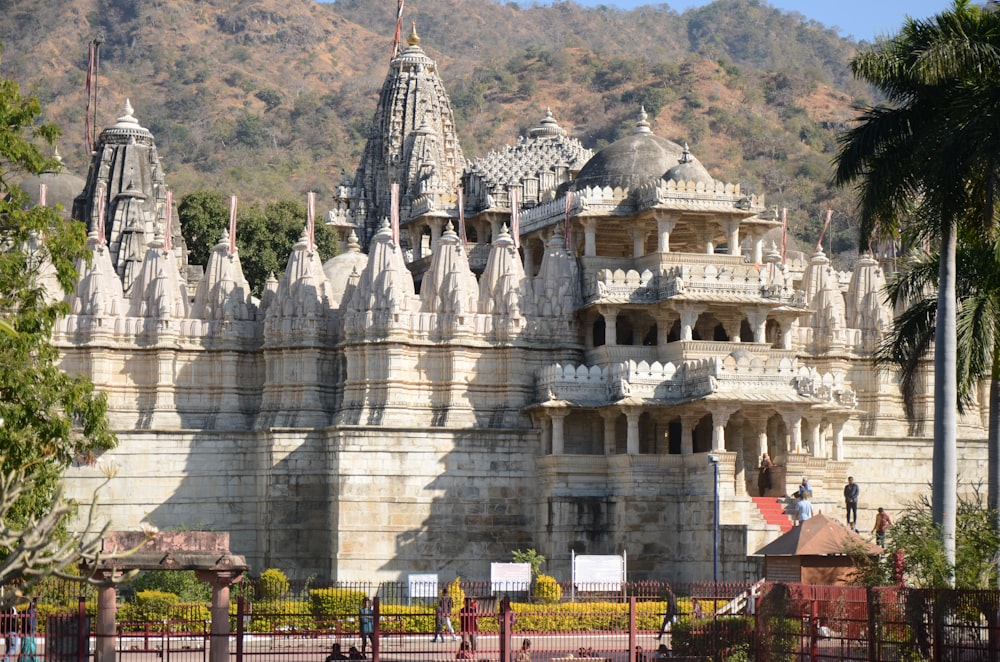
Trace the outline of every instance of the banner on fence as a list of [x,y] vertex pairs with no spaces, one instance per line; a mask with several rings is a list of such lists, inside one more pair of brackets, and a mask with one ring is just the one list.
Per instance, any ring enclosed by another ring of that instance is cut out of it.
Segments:
[[531,565],[527,563],[499,563],[493,562],[491,566],[491,590],[495,593],[521,591],[528,591],[531,584]]
[[408,597],[411,602],[414,599],[427,599],[436,600],[438,596],[438,583],[439,579],[437,574],[410,574],[408,577]]
[[621,585],[626,581],[626,554],[618,555],[578,555],[574,553],[572,557],[572,564],[573,586],[580,591],[593,591],[620,590]]

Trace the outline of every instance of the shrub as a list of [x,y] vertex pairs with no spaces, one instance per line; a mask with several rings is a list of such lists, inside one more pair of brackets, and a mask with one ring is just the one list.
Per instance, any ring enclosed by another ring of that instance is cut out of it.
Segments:
[[343,616],[348,615],[352,617],[356,614],[363,599],[368,596],[364,591],[339,588],[310,589],[310,608],[313,615],[317,617],[328,616]]
[[259,580],[261,599],[265,601],[275,601],[280,599],[285,596],[289,589],[289,582],[286,575],[281,571],[274,568],[270,568],[261,573]]
[[461,585],[460,577],[457,577],[447,586],[449,594],[453,602],[453,611],[459,609],[464,602],[465,594],[464,590]]
[[[261,601],[254,604],[246,631],[258,633],[285,630],[305,630],[320,629],[328,624],[325,622],[318,622],[306,604],[299,601],[283,600]],[[235,628],[234,618],[236,614],[235,609],[230,607],[231,626]]]
[[179,597],[175,594],[156,590],[137,591],[133,601],[125,605],[122,609],[122,620],[128,620],[152,622],[170,620],[172,611],[179,601]]
[[549,604],[561,601],[562,590],[560,585],[553,577],[546,575],[538,575],[534,588],[534,594],[539,602]]

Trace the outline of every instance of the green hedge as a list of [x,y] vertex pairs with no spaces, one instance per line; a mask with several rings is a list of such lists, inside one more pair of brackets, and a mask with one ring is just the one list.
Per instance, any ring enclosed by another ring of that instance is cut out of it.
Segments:
[[356,618],[364,598],[369,596],[363,591],[350,589],[330,588],[314,589],[309,591],[311,612],[318,617],[324,617],[328,616]]
[[753,643],[753,635],[755,623],[753,618],[736,616],[732,617],[683,619],[673,624],[671,630],[673,651],[675,655],[684,656],[703,654],[709,651],[724,655],[741,650],[751,650]]

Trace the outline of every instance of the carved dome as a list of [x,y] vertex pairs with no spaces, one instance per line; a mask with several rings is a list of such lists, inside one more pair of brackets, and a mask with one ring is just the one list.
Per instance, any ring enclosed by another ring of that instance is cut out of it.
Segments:
[[334,307],[338,307],[342,303],[352,275],[359,275],[364,269],[368,261],[368,255],[360,251],[357,234],[352,229],[345,251],[332,258],[323,264],[323,271],[330,283],[331,301]]
[[665,172],[662,178],[666,181],[702,183],[708,185],[714,184],[714,180],[700,161],[693,157],[685,144],[683,153],[679,163]]
[[679,163],[684,153],[683,147],[673,142],[657,136],[651,132],[643,109],[633,134],[615,142],[596,153],[584,166],[570,185],[571,190],[580,190],[587,187],[611,187],[632,188],[658,179],[668,170]]

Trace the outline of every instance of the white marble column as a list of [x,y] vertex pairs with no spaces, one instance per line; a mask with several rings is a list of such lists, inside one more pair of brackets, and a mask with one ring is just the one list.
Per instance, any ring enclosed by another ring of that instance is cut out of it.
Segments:
[[610,410],[601,410],[600,414],[603,420],[603,437],[604,451],[605,455],[612,455],[616,454],[616,425],[620,412],[615,408]]
[[693,330],[698,318],[706,309],[706,305],[701,305],[689,303],[677,303],[676,308],[680,316],[681,326],[681,341],[690,341],[693,337]]
[[685,414],[680,416],[681,422],[681,454],[693,454],[693,432],[695,427],[700,420],[702,416],[694,414]]
[[626,450],[629,455],[635,455],[639,454],[639,421],[642,411],[639,407],[629,407],[624,409],[627,420],[627,437]]
[[633,258],[641,258],[645,253],[645,245],[646,229],[640,226],[636,226],[631,229],[631,234],[633,246]]
[[564,454],[565,443],[564,430],[564,425],[565,419],[569,412],[565,410],[551,410],[548,412],[552,422],[552,455],[560,455]]
[[665,253],[670,252],[670,235],[675,227],[680,216],[674,215],[665,215],[657,218],[658,246],[658,251]]
[[584,229],[584,256],[596,256],[596,220],[592,218],[578,218]]

